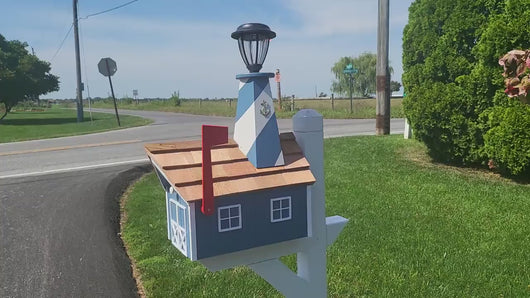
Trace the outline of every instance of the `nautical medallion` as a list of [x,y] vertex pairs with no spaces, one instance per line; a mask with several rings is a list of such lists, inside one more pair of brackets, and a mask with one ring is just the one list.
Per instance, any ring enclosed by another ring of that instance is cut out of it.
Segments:
[[263,100],[261,104],[260,113],[262,115],[266,118],[268,118],[271,114],[271,107],[268,103],[267,101]]

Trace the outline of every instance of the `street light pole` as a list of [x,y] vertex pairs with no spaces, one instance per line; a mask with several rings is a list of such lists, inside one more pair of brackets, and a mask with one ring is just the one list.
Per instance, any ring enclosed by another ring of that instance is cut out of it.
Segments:
[[353,74],[356,74],[358,71],[358,69],[353,67],[353,63],[349,63],[345,68],[342,73],[348,75],[349,81],[349,87],[350,107],[350,113],[353,113]]
[[77,4],[78,0],[73,0],[73,23],[74,35],[75,47],[76,65],[77,87],[76,91],[77,109],[77,122],[83,122],[83,103],[82,94],[81,71],[80,55],[79,44],[78,27]]
[[350,113],[353,113],[353,95],[352,91],[353,79],[353,73],[349,73],[349,83],[350,107]]
[[388,66],[389,38],[389,0],[378,0],[379,7],[378,14],[378,20],[377,52],[376,83],[377,84],[376,91],[377,102],[376,109],[376,135],[385,135],[390,133],[390,82]]

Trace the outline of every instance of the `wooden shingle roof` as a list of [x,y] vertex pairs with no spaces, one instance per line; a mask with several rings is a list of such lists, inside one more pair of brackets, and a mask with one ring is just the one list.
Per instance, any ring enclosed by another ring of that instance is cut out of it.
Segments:
[[[239,149],[237,143],[230,139],[228,143],[214,147],[211,151],[214,197],[241,193],[250,192],[286,186],[314,184],[315,179],[309,168],[309,164],[297,143],[293,133],[283,133],[279,135],[285,162],[284,166],[256,169]],[[202,157],[201,140],[193,141],[174,142],[159,144],[146,144],[145,148],[151,161],[168,181],[186,201],[202,200]]]

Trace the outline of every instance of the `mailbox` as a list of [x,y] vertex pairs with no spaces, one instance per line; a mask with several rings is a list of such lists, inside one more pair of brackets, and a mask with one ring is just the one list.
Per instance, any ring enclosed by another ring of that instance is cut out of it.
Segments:
[[[228,127],[202,125],[202,139],[198,140],[145,145],[147,154],[165,191],[167,227],[167,237],[176,248],[190,260],[197,260],[212,271],[247,265],[287,297],[327,297],[326,266],[326,247],[334,242],[348,220],[340,216],[325,217],[325,206],[323,160],[323,118],[314,110],[303,110],[297,113],[293,119],[294,132],[279,133],[269,82],[274,73],[260,73],[270,40],[277,35],[266,25],[255,23],[240,25],[232,35],[238,41],[242,57],[250,73],[237,75],[240,84],[233,139],[228,139]],[[297,274],[291,271],[277,258],[297,252]],[[251,53],[262,53],[258,58]]]
[[309,210],[310,192],[307,187],[315,182],[306,160],[292,133],[277,135],[281,145],[285,164],[281,166],[264,168],[256,168],[241,151],[233,140],[211,148],[211,164],[214,212],[210,215],[204,213],[202,207],[205,203],[203,193],[202,165],[203,166],[201,141],[192,141],[146,145],[146,150],[166,193],[166,205],[168,238],[179,251],[192,260],[196,260],[289,240],[311,236]]

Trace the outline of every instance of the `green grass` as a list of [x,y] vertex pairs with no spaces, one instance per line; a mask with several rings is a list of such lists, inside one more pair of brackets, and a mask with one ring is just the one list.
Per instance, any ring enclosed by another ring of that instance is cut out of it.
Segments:
[[152,122],[148,119],[132,116],[120,115],[121,127],[118,127],[117,121],[114,114],[97,113],[92,113],[93,122],[91,121],[89,113],[85,110],[83,123],[77,123],[77,114],[76,110],[62,109],[54,107],[49,109],[42,109],[30,111],[11,111],[0,123],[0,143],[50,138],[92,133],[137,126],[146,125]]
[[[341,215],[351,220],[335,243],[328,248],[328,291],[330,297],[530,297],[530,186],[509,181],[488,173],[432,164],[425,155],[425,148],[416,141],[404,139],[400,136],[380,137],[366,136],[325,140],[326,203],[328,215]],[[280,297],[278,292],[244,266],[211,274],[200,264],[188,260],[175,249],[166,238],[164,194],[155,175],[149,174],[133,187],[123,208],[127,218],[123,226],[123,238],[138,269],[148,297]],[[295,265],[295,256],[282,258],[292,269]]]
[[[346,119],[351,118],[375,118],[376,113],[375,109],[376,99],[359,99],[353,100],[353,113],[350,113],[350,101],[345,99],[335,100],[332,109],[331,99],[317,99],[313,100],[295,100],[295,111],[289,111],[285,108],[281,112],[277,103],[275,103],[276,114],[278,118],[291,118],[299,109],[314,109],[320,112],[326,118]],[[182,100],[181,105],[176,107],[170,99],[165,101],[159,101],[141,102],[137,105],[132,101],[122,101],[118,102],[118,107],[122,109],[145,110],[162,111],[217,116],[235,117],[237,101],[233,100],[232,102],[219,100],[202,101],[200,104],[198,100]],[[391,99],[391,117],[398,118],[404,117],[402,106],[402,99]],[[93,102],[93,107],[100,108],[113,108],[112,101],[105,100]],[[290,101],[285,101],[281,103],[285,107]]]

